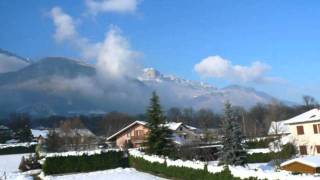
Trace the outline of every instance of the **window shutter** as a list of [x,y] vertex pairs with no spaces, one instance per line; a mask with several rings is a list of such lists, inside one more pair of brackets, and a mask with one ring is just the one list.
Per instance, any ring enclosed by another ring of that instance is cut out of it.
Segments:
[[300,154],[303,155],[307,155],[307,150],[306,146],[299,146]]
[[299,135],[303,135],[304,134],[304,130],[303,126],[297,126],[297,134]]
[[320,145],[316,145],[316,149],[318,154],[320,154]]
[[315,123],[313,126],[314,132],[314,134],[318,134],[318,127]]

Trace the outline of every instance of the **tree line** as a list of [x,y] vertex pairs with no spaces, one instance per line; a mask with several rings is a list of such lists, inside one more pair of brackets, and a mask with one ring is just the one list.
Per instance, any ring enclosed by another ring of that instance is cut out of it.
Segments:
[[[234,111],[236,120],[240,125],[241,130],[245,136],[250,137],[262,136],[267,135],[268,130],[272,121],[286,120],[313,108],[319,107],[319,105],[315,98],[308,96],[302,96],[302,105],[287,105],[278,101],[274,101],[268,104],[257,104],[249,109],[237,106],[232,107]],[[22,122],[26,123],[18,126],[26,126],[35,128],[40,126],[52,128],[57,127],[64,121],[68,121],[77,118],[83,123],[83,125],[97,135],[105,136],[109,136],[116,132],[127,125],[137,120],[147,121],[148,117],[147,114],[132,115],[121,112],[114,111],[103,115],[80,115],[75,117],[59,116],[53,116],[42,118],[33,119],[29,116],[25,115],[14,114],[0,122],[0,123],[16,129],[16,126]],[[217,129],[222,127],[223,114],[209,109],[201,109],[172,107],[163,112],[166,120],[170,122],[182,122],[186,124],[206,130],[207,129]]]

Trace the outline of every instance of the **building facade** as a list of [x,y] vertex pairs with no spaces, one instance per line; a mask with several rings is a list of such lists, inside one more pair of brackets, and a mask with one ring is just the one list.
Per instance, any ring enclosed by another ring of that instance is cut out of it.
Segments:
[[287,125],[288,123],[291,134],[294,138],[294,144],[296,145],[300,155],[320,155],[320,110],[318,109],[312,109],[312,110],[292,118],[286,121]]

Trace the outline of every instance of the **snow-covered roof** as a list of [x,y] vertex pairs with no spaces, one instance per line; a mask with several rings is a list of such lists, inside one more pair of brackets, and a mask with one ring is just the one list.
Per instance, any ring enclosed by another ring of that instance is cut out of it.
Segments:
[[306,156],[302,157],[290,160],[285,162],[281,164],[281,166],[285,166],[292,163],[296,162],[304,164],[315,168],[319,168],[320,166],[320,156]]
[[299,115],[294,117],[290,119],[285,122],[287,124],[301,123],[308,122],[317,121],[319,120],[320,122],[320,109],[316,108],[315,108],[311,110]]
[[144,126],[148,123],[144,121],[136,121],[132,123],[122,129],[114,134],[107,138],[107,140],[110,140],[120,134],[128,129],[133,126],[137,124],[144,125]]
[[96,136],[90,131],[90,130],[82,128],[80,129],[70,129],[70,130],[66,132],[61,129],[58,128],[56,129],[55,130],[56,133],[57,131],[58,135],[63,136],[67,136],[72,137],[79,136],[94,137]]
[[179,122],[180,123],[174,122],[168,122],[170,123],[166,123],[165,126],[169,128],[170,130],[174,131],[178,129],[183,123]]
[[186,125],[185,126],[191,130],[197,130],[198,128],[192,126]]
[[268,132],[268,135],[277,135],[286,134],[290,134],[290,132],[289,125],[285,123],[288,121],[284,120],[282,121],[277,121],[279,122],[272,121]]

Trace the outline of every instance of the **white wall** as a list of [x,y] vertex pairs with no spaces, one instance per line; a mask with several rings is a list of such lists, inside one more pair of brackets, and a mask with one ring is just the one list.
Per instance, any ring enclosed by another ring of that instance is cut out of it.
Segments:
[[[290,130],[290,131],[294,137],[296,146],[298,146],[297,147],[299,151],[299,146],[305,145],[306,147],[307,145],[307,151],[308,155],[320,155],[319,153],[317,153],[316,145],[320,145],[320,132],[317,134],[314,133],[313,125],[316,124],[320,124],[320,120],[316,122],[303,123],[297,124],[293,124],[289,126]],[[302,135],[298,135],[297,132],[297,126],[303,126],[304,128],[304,134]]]

